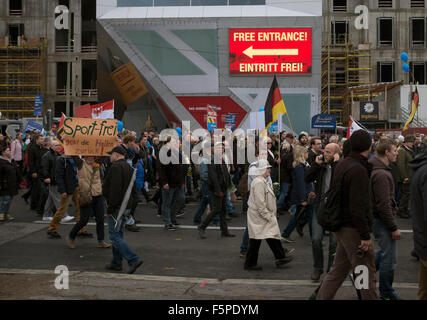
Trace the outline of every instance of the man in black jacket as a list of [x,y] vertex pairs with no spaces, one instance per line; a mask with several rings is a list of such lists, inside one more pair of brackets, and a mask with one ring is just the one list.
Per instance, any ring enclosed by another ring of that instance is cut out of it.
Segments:
[[136,191],[135,184],[133,184],[131,194],[127,204],[125,211],[119,220],[117,220],[120,208],[126,193],[131,182],[134,169],[128,164],[125,158],[126,152],[122,147],[118,146],[109,153],[112,164],[105,179],[103,186],[103,194],[106,200],[107,206],[107,220],[109,231],[109,237],[112,244],[113,258],[110,264],[106,266],[106,270],[122,271],[122,259],[125,258],[129,267],[128,274],[134,273],[137,268],[141,266],[143,262],[126,243],[123,238],[127,217],[129,215],[133,197],[136,197]]
[[217,142],[214,147],[213,151],[214,155],[212,159],[213,163],[208,165],[208,187],[213,199],[213,206],[214,204],[213,212],[209,214],[198,228],[200,239],[206,239],[205,230],[217,214],[220,218],[220,224],[221,236],[226,237],[235,237],[235,235],[229,233],[226,218],[226,194],[231,184],[231,179],[224,158],[225,145],[221,142]]
[[[61,196],[57,189],[56,174],[56,161],[60,156],[61,146],[59,142],[55,139],[51,141],[50,147],[50,151],[44,154],[42,158],[41,164],[40,177],[43,183],[45,184],[48,191],[48,196],[44,206],[43,216],[43,220],[52,220],[53,215],[60,206],[60,200]],[[69,217],[67,210],[65,215],[61,222],[71,221],[74,217]]]
[[60,204],[51,222],[47,233],[50,238],[57,239],[62,237],[57,232],[57,227],[60,222],[64,214],[68,209],[71,200],[74,202],[76,211],[76,220],[79,221],[80,215],[80,207],[78,203],[78,178],[77,171],[78,169],[76,161],[74,159],[63,154],[62,156],[57,158],[56,163],[56,180],[58,193],[60,194]]
[[14,196],[18,194],[19,186],[21,182],[22,178],[20,171],[12,159],[10,150],[8,145],[0,141],[0,221],[9,221],[15,219],[9,215],[9,211],[12,200]]
[[414,242],[416,255],[419,257],[419,281],[418,300],[427,300],[427,218],[427,149],[425,149],[420,153],[408,164],[414,172],[411,181],[410,199],[412,219],[413,219]]
[[317,295],[317,299],[324,300],[333,299],[336,293],[346,278],[353,269],[361,274],[357,277],[363,277],[364,281],[359,289],[363,300],[375,300],[379,298],[376,287],[376,272],[373,245],[370,235],[373,218],[371,210],[371,203],[369,190],[370,186],[370,176],[371,166],[368,162],[368,157],[371,151],[372,141],[370,134],[363,130],[358,130],[352,134],[350,138],[352,150],[351,154],[336,165],[332,182],[334,184],[351,165],[343,178],[341,189],[341,226],[335,234],[338,243],[335,258],[331,269],[324,279]]
[[31,210],[37,210],[38,203],[40,198],[41,188],[40,181],[38,175],[40,174],[41,160],[42,157],[47,150],[42,146],[43,142],[43,136],[37,134],[34,138],[34,142],[29,150],[28,157],[29,167],[29,171],[31,178],[32,184],[31,182],[32,187],[31,198]]
[[[337,162],[340,158],[339,155],[340,149],[338,145],[334,143],[326,145],[324,155],[318,155],[313,164],[305,173],[305,182],[315,182],[315,189],[316,199],[318,199],[329,190],[333,176],[334,169]],[[311,276],[312,280],[317,281],[319,280],[324,268],[323,243],[324,229],[317,223],[317,213],[323,204],[323,202],[316,202],[314,208],[314,212],[312,220],[312,233],[313,231],[312,243],[313,265],[314,269]],[[328,265],[327,272],[329,272],[333,262],[337,244],[336,240],[333,234],[329,233],[329,246]]]
[[168,148],[167,155],[171,158],[171,162],[167,164],[163,163],[163,161],[159,160],[159,182],[162,189],[162,214],[164,222],[164,226],[165,230],[171,231],[175,230],[174,225],[178,225],[176,219],[176,215],[178,211],[182,206],[185,201],[185,194],[183,190],[185,186],[185,178],[186,174],[184,160],[182,154],[179,150],[179,140],[173,139],[162,147],[164,148]]

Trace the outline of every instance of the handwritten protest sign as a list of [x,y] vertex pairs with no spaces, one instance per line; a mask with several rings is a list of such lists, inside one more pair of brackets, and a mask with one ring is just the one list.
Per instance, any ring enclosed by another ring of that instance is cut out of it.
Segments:
[[117,126],[117,120],[96,119],[78,118],[67,117],[64,121],[63,133],[62,137],[63,141],[65,154],[69,156],[85,155],[86,156],[108,156],[107,152],[111,151],[117,144],[116,137],[118,133]]

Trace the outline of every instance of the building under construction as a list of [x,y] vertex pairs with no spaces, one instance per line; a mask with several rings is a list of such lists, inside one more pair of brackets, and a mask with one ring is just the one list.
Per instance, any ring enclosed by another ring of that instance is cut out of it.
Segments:
[[[43,95],[43,116],[48,108],[55,117],[61,117],[61,112],[66,113],[66,103],[67,63],[70,61],[70,72],[69,76],[70,84],[70,117],[73,113],[73,108],[87,103],[95,104],[98,100],[97,91],[97,53],[96,30],[96,0],[1,0],[0,5],[0,110],[2,118],[15,119],[34,116],[35,95]],[[68,30],[63,29],[57,30],[54,24],[57,14],[54,9],[59,5],[68,7],[70,14],[70,60],[67,51]]]
[[4,117],[12,119],[33,116],[34,110],[34,103],[36,95],[46,95],[46,41],[37,38],[26,41],[20,38],[16,43],[10,43],[8,37],[0,39],[0,101],[1,111]]
[[[399,127],[408,118],[408,111],[401,108],[400,99],[391,89],[398,90],[400,85],[414,82],[407,73],[402,70],[401,65],[400,54],[405,51],[411,59],[408,63],[412,74],[420,85],[427,84],[427,27],[427,13],[425,1],[403,0],[380,0],[376,1],[360,0],[323,0],[322,79],[321,107],[322,113],[330,113],[336,116],[338,125],[347,126],[350,115],[354,114],[351,103],[382,102],[385,109],[383,118],[376,121],[367,123],[373,128],[388,128]],[[355,20],[361,13],[355,13],[355,8],[360,5],[365,5],[368,9],[368,28],[358,30],[355,26]],[[389,105],[395,101],[395,105]],[[387,97],[389,102],[385,103]]]

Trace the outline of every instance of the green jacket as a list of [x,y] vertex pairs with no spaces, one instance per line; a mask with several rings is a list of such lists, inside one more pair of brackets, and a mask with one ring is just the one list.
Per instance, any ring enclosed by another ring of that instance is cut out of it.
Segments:
[[413,172],[412,169],[410,169],[408,165],[410,161],[412,161],[414,156],[413,151],[409,148],[403,145],[401,148],[399,148],[397,160],[397,164],[398,172],[397,180],[398,182],[402,182],[407,178],[411,178]]

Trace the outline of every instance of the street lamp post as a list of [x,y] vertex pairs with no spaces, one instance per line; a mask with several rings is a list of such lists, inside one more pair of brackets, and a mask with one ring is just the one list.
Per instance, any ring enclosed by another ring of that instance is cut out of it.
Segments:
[[[69,23],[68,27],[67,48],[67,71],[66,92],[66,115],[70,117],[70,86],[71,60],[71,27]],[[71,22],[71,14],[69,10],[68,12],[68,20],[70,24]]]

